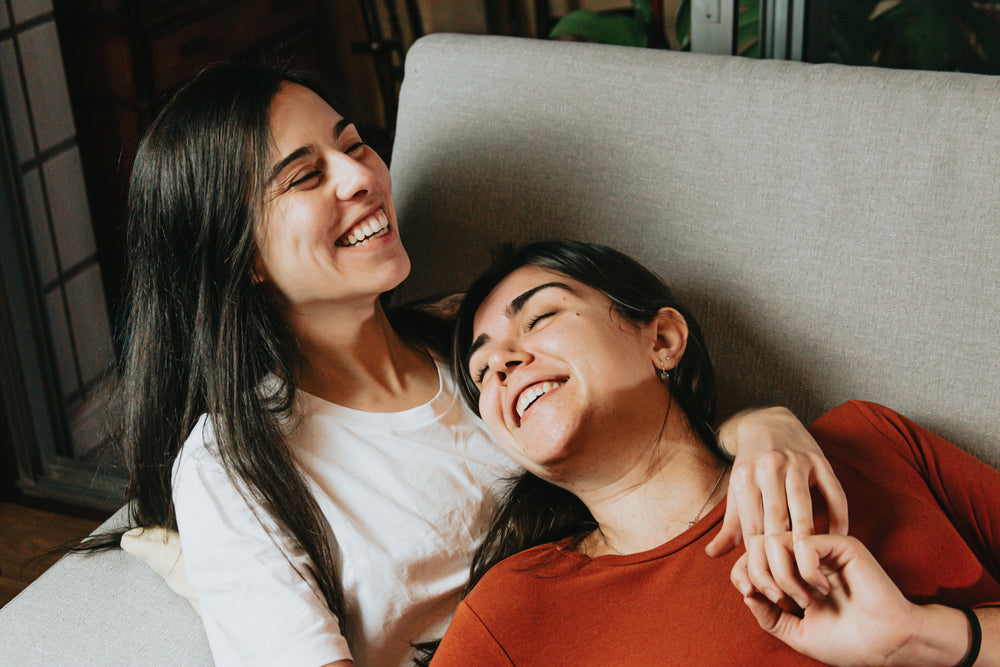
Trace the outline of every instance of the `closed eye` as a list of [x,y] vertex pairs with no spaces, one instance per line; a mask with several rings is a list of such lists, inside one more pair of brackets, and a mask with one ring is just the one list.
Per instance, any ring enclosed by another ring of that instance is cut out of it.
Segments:
[[485,375],[488,369],[488,365],[483,365],[478,371],[473,374],[474,378],[475,385],[481,385],[485,377]]
[[548,312],[546,313],[540,314],[530,319],[527,323],[525,329],[529,331],[541,320],[545,318],[550,316],[555,315],[555,312]]
[[307,183],[321,174],[318,170],[313,170],[306,173],[300,177],[296,179],[290,183],[290,187],[298,187]]
[[351,154],[359,151],[365,148],[366,144],[362,141],[358,141],[347,148],[343,151],[346,154]]

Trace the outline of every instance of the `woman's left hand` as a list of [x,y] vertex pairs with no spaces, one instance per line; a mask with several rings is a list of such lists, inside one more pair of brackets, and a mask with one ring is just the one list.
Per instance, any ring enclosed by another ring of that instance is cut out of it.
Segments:
[[813,508],[810,487],[816,485],[826,502],[830,516],[829,531],[835,534],[847,534],[848,516],[846,496],[830,465],[816,442],[797,418],[787,408],[775,407],[740,413],[726,421],[719,430],[719,439],[725,449],[736,455],[729,484],[726,512],[721,530],[707,546],[705,551],[711,556],[720,556],[729,552],[743,541],[752,552],[750,565],[765,568],[763,550],[755,547],[751,537],[792,531],[795,536],[814,534]]
[[822,662],[833,665],[909,665],[958,664],[969,650],[968,623],[962,611],[940,605],[916,605],[906,599],[865,546],[855,538],[837,535],[815,535],[794,539],[790,532],[763,538],[775,579],[788,595],[798,598],[797,590],[808,590],[807,597],[798,603],[802,610],[787,611],[758,593],[741,562],[734,566],[731,577],[734,585],[743,593],[745,602],[762,628],[797,651]]

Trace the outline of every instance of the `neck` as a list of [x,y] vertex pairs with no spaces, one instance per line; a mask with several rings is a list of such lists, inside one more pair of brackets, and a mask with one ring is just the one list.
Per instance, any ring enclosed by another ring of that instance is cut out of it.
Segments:
[[333,403],[355,409],[376,412],[396,412],[417,406],[430,400],[439,388],[435,364],[427,353],[407,344],[390,325],[378,300],[373,303],[349,306],[341,304],[321,306],[306,313],[293,313],[290,320],[303,356],[303,363],[300,375],[300,388]]
[[576,492],[594,516],[599,528],[581,543],[581,549],[589,555],[637,553],[655,548],[689,529],[693,523],[704,516],[725,496],[728,485],[728,465],[706,447],[689,428],[685,420],[683,424],[668,425],[657,448],[655,460],[645,459],[640,466],[632,465],[612,481],[593,488]]

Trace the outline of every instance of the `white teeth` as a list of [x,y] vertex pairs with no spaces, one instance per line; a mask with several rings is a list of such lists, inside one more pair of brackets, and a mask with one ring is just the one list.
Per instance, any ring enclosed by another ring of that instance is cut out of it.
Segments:
[[516,406],[516,411],[519,419],[522,417],[527,408],[543,395],[552,390],[558,387],[562,383],[556,382],[549,382],[547,381],[540,384],[536,384],[523,392],[518,399]]
[[379,209],[372,218],[357,226],[338,241],[338,245],[345,246],[356,246],[372,238],[383,235],[389,227],[389,222],[388,217],[383,209]]

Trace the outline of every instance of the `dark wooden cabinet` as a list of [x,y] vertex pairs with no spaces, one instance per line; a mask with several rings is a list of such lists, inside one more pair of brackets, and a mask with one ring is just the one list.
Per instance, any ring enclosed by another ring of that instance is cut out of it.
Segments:
[[102,274],[112,313],[120,300],[125,265],[123,220],[128,177],[135,151],[143,132],[175,89],[209,63],[230,59],[267,59],[313,69],[319,66],[316,0],[243,0],[227,2],[214,0],[55,0],[54,9],[77,131]]
[[6,410],[4,404],[4,397],[0,392],[0,502],[13,500],[17,496],[16,482],[18,469],[13,447],[13,436],[7,422]]

